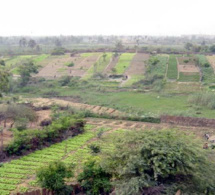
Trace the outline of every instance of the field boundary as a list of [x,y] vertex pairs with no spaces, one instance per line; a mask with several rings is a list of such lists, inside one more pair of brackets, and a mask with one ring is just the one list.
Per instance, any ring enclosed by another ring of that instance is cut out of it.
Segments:
[[161,119],[161,123],[167,123],[177,125],[186,126],[201,127],[205,127],[214,128],[215,126],[215,119],[199,118],[190,117],[176,116],[172,116],[164,115],[159,119]]

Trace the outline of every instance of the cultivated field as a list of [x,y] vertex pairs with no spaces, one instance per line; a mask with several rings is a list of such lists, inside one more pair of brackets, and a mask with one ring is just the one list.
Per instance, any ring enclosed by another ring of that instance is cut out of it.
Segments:
[[186,57],[182,56],[184,57],[177,57],[178,71],[178,81],[181,82],[199,82],[200,80],[200,69],[197,65],[197,59],[194,57]]
[[[156,124],[137,122],[126,121],[118,120],[98,119],[86,118],[87,123],[84,133],[56,144],[44,149],[36,151],[30,154],[4,164],[4,166],[0,168],[0,195],[8,195],[14,192],[26,191],[30,191],[38,188],[35,178],[35,172],[39,167],[44,166],[53,161],[60,160],[66,163],[75,165],[75,175],[82,170],[83,163],[88,159],[93,156],[88,146],[93,143],[95,143],[99,145],[101,149],[101,157],[107,151],[114,150],[114,143],[116,135],[123,134],[128,131],[132,131],[154,129],[159,130],[171,128],[176,128],[189,133],[193,132],[197,137],[203,138],[204,133],[213,133],[213,129],[193,127],[182,127],[165,124]],[[101,130],[104,132],[102,139],[98,138],[97,135]],[[73,180],[67,180],[67,182],[74,182],[74,178]],[[202,138],[202,144],[205,142]]]
[[128,80],[125,81],[124,86],[129,86],[138,81],[144,78],[145,71],[146,67],[146,63],[148,60],[150,56],[147,54],[136,54],[133,58],[130,65],[126,71],[125,70],[125,75],[129,76],[128,77]]

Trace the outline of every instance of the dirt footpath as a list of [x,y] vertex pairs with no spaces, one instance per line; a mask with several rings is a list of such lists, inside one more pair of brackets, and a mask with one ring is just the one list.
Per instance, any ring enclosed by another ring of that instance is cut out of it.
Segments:
[[92,113],[101,114],[99,115],[105,114],[111,116],[116,116],[114,117],[123,116],[126,114],[124,113],[119,111],[111,108],[99,106],[86,104],[80,103],[76,103],[69,101],[57,99],[41,98],[28,98],[30,99],[25,99],[29,102],[31,102],[34,107],[38,108],[50,106],[54,105],[58,105],[64,107],[70,107],[81,110],[88,110],[92,112]]

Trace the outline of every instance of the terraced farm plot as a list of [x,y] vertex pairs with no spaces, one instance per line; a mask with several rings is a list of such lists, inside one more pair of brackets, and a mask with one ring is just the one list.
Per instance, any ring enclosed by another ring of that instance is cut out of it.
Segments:
[[177,57],[178,68],[179,76],[178,81],[181,82],[199,82],[200,80],[200,69],[197,65],[197,59],[194,57]]
[[106,58],[104,59],[102,55],[100,55],[99,60],[94,64],[92,64],[94,65],[90,67],[86,73],[83,78],[85,79],[89,79],[90,78],[96,73],[102,73],[109,64],[111,63],[112,59],[112,53],[106,53]]
[[145,64],[148,59],[149,59],[149,55],[147,54],[143,54],[137,53],[133,58],[131,62],[131,64],[125,72],[125,75],[129,76],[127,81],[125,81],[124,86],[129,86],[138,81],[144,78],[144,76],[146,64]]
[[169,60],[167,72],[167,78],[171,80],[176,80],[178,78],[178,74],[177,63],[176,56],[174,55],[170,55],[169,58]]
[[[21,157],[19,160],[12,160],[12,161],[8,163],[4,163],[4,167],[0,167],[0,194],[2,195],[3,194],[8,195],[10,194],[17,189],[19,192],[19,187],[21,187],[17,184],[23,183],[34,176],[36,170],[40,167],[46,165],[50,162],[57,160],[60,160],[68,156],[73,151],[77,150],[82,146],[88,141],[94,137],[95,135],[92,131],[88,130],[92,128],[88,128],[88,129],[85,133],[69,139],[57,144],[55,144],[49,147],[42,150],[39,150],[26,156]],[[75,162],[74,160],[70,163]]]
[[[4,163],[3,167],[0,167],[0,194],[7,195],[20,190],[24,183],[29,191],[36,189],[38,188],[31,184],[35,182],[35,175],[36,171],[39,167],[44,166],[53,161],[60,160],[68,164],[72,164],[76,165],[75,170],[75,175],[81,171],[84,162],[89,158],[93,156],[88,146],[94,142],[101,147],[101,153],[96,157],[98,158],[102,157],[108,151],[114,150],[115,137],[120,136],[130,130],[134,131],[137,130],[141,130],[154,129],[159,130],[173,128],[178,128],[176,126],[169,124],[155,124],[149,123],[137,122],[118,120],[100,119],[92,118],[88,118],[84,133],[56,144],[44,149],[36,151],[28,155],[24,156],[17,160],[13,160],[7,163]],[[213,134],[213,129],[205,128],[191,127],[187,127],[178,127],[180,130],[188,132],[192,132],[201,139],[205,132]],[[97,133],[101,131],[105,132],[104,133],[101,140],[97,138]],[[73,177],[71,181],[75,181]]]
[[200,77],[199,73],[191,73],[193,72],[189,73],[191,72],[185,73],[186,72],[181,72],[179,73],[179,77],[178,81],[181,82],[199,82],[200,81]]
[[132,60],[135,55],[135,53],[123,53],[119,58],[119,60],[115,67],[116,71],[116,74],[124,74],[126,70],[130,65]]
[[[91,55],[87,55],[86,57],[79,56],[79,55],[72,57],[68,54],[60,56],[51,56],[49,57],[45,60],[41,62],[41,64],[43,67],[36,76],[37,77],[43,77],[47,79],[54,79],[63,76],[75,76],[82,77],[85,73],[98,59],[99,53],[92,53]],[[74,63],[74,65],[73,67],[69,67],[68,64],[70,63]]]
[[214,71],[215,74],[215,55],[209,55],[211,56],[207,56],[207,59],[211,65]]
[[118,63],[119,57],[113,57],[111,60],[111,61],[108,65],[104,70],[103,73],[106,74],[113,74],[116,73],[112,70],[114,70],[117,63]]

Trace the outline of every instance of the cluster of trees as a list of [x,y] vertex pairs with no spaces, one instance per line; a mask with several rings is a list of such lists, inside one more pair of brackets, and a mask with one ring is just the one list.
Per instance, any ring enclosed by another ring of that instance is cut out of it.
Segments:
[[36,49],[36,51],[40,51],[41,49],[39,45],[38,45],[34,39],[27,40],[26,38],[21,38],[19,41],[19,46],[20,48],[24,48],[28,47],[32,49]]
[[20,75],[20,86],[23,86],[21,87],[28,85],[26,84],[30,81],[31,75],[31,74],[36,73],[38,72],[38,68],[40,68],[31,61],[25,61],[27,62],[23,62],[22,65],[20,65],[18,70]]
[[210,52],[215,53],[215,45],[211,45],[211,46],[206,45],[204,41],[199,45],[188,42],[186,43],[184,47],[185,47],[186,50],[194,52]]
[[[157,130],[130,132],[115,138],[115,150],[103,152],[96,147],[95,157],[85,163],[82,171],[78,176],[78,181],[87,194],[95,195],[102,194],[108,194],[115,190],[115,194],[124,195],[147,194],[175,194],[178,189],[187,194],[214,194],[215,190],[215,175],[211,173],[215,172],[215,166],[213,162],[209,160],[207,152],[201,148],[201,143],[194,136],[185,134],[184,132],[172,130],[163,130],[158,132]],[[39,170],[37,174],[38,179],[41,186],[57,192],[61,191],[61,194],[69,194],[67,190],[63,192],[63,189],[68,189],[64,179],[68,177],[67,173],[73,174],[73,168],[72,170],[61,162],[55,162],[50,165]],[[95,147],[92,148],[94,152]]]

